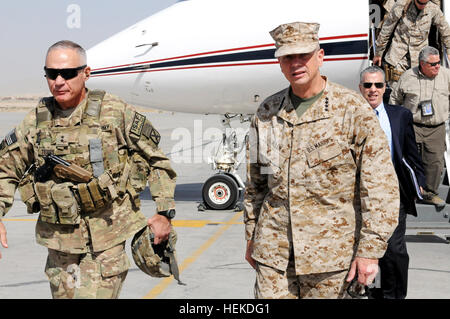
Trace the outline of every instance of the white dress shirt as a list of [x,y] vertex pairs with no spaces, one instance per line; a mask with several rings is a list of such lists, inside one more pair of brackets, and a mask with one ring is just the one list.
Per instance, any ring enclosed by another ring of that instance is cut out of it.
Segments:
[[392,137],[392,133],[389,118],[385,109],[383,101],[379,106],[374,109],[375,113],[376,113],[380,123],[381,128],[382,128],[385,133],[388,140],[389,145],[391,153],[391,158],[393,158],[393,150]]

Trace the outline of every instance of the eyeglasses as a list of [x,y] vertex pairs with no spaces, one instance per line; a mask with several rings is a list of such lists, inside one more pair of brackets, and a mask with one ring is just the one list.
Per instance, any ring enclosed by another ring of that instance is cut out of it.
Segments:
[[383,82],[374,82],[376,83],[368,82],[364,82],[363,85],[364,88],[368,89],[371,88],[374,84],[376,88],[380,89],[384,87],[385,83]]
[[58,69],[44,67],[45,74],[45,78],[46,77],[52,80],[56,80],[56,79],[60,74],[63,79],[68,80],[73,78],[77,76],[79,71],[85,68],[86,68],[87,64],[76,68],[72,68]]
[[439,62],[424,62],[426,63],[433,67],[437,65],[440,65],[441,63],[441,61],[437,61]]

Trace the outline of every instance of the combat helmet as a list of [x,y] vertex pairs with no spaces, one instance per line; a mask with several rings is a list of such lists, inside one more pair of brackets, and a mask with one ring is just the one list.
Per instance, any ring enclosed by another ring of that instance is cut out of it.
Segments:
[[154,235],[149,226],[146,226],[134,235],[131,245],[132,256],[135,263],[141,271],[153,277],[168,277],[172,274],[179,284],[183,284],[179,278],[179,271],[175,255],[175,246],[177,239],[177,232],[172,228],[168,240],[165,241],[157,245],[154,244]]

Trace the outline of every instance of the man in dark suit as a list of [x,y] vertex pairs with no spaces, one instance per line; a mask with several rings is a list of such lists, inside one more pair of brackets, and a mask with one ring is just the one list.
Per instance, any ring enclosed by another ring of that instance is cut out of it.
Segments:
[[[361,93],[377,114],[380,124],[388,139],[391,152],[391,157],[398,177],[400,192],[400,202],[399,223],[388,243],[387,251],[379,263],[381,274],[381,289],[373,290],[372,294],[375,298],[396,299],[405,299],[407,292],[407,285],[409,258],[407,251],[405,238],[406,226],[406,214],[417,216],[415,200],[423,191],[425,184],[424,170],[417,148],[413,126],[413,120],[412,113],[407,109],[401,106],[388,105],[383,103],[383,95],[386,88],[384,71],[376,66],[371,66],[362,71],[359,86]],[[417,185],[415,185],[407,165],[412,168],[417,179]]]

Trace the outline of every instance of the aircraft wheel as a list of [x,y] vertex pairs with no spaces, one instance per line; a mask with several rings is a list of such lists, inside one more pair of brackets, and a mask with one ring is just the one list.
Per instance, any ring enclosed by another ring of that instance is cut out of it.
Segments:
[[209,208],[217,210],[222,210],[229,209],[233,208],[237,201],[239,196],[239,189],[237,184],[235,180],[231,177],[227,175],[223,174],[218,174],[211,177],[204,183],[202,191],[203,200]]

